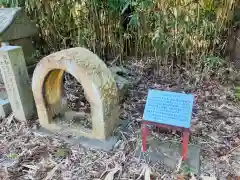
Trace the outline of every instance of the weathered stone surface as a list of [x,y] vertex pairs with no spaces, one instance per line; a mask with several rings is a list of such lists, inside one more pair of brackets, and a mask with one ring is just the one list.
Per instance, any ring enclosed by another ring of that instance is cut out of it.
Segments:
[[[8,46],[9,45],[8,42],[1,42],[0,47]],[[4,81],[2,76],[0,72],[0,83],[3,84],[4,84]]]
[[1,23],[0,30],[0,42],[8,41],[13,40],[34,36],[38,34],[38,30],[36,27],[35,23],[31,22],[30,18],[27,16],[23,9],[19,8],[0,8],[0,25]]
[[0,62],[1,74],[2,74],[6,90],[8,95],[8,99],[11,105],[11,107],[16,118],[20,120],[26,120],[32,117],[36,113],[35,108],[35,106],[31,89],[30,82],[23,53],[22,48],[18,46],[7,46],[0,48]]
[[131,85],[133,83],[131,82],[123,76],[119,75],[122,74],[128,74],[128,71],[126,69],[115,66],[109,68],[111,72],[112,72],[118,87],[119,95],[120,100],[122,100],[124,96],[127,92],[127,91]]
[[4,86],[2,84],[0,87],[0,118],[4,118],[8,116],[11,112],[11,107],[9,102],[7,98],[7,93]]
[[[149,160],[153,163],[160,162],[168,168],[175,170],[181,158],[181,145],[176,143],[164,142],[154,139],[148,140],[149,144],[149,145],[148,149],[146,153],[141,152],[141,147],[140,143],[136,153],[136,157],[144,158]],[[197,147],[189,144],[188,149],[187,161],[183,162],[181,167],[182,169],[186,168],[190,168],[194,173],[198,174],[200,170],[200,148]]]
[[10,41],[9,40],[9,44],[13,46],[21,46],[23,50],[24,55],[27,67],[28,67],[36,63],[37,61],[37,60],[35,56],[36,54],[36,50],[31,39],[29,38],[20,38],[22,39],[18,39]]
[[[123,120],[121,120],[119,126],[119,127],[114,133],[112,136],[108,137],[105,139],[93,139],[86,137],[80,136],[70,137],[65,134],[62,134],[62,132],[60,137],[58,135],[58,138],[62,138],[61,139],[70,144],[75,145],[79,145],[85,148],[90,149],[107,151],[107,152],[112,150],[114,149],[116,144],[120,139],[121,135],[120,131],[126,131],[127,121]],[[32,132],[37,136],[54,136],[53,132],[48,130],[45,128],[40,127],[39,129],[32,129],[31,132]]]
[[[43,127],[49,130],[86,136],[91,138],[104,139],[112,133],[119,121],[119,103],[118,92],[114,78],[110,70],[106,66],[104,62],[96,55],[90,51],[84,48],[79,47],[64,50],[54,53],[42,59],[37,65],[32,78],[32,88],[37,109],[40,123]],[[91,111],[92,131],[83,129],[75,124],[70,126],[67,122],[61,121],[61,123],[53,118],[64,109],[65,109],[66,105],[63,98],[62,84],[63,72],[66,71],[75,77],[81,84],[84,90],[87,99],[91,106]]]
[[[38,30],[35,24],[36,23],[31,22],[30,18],[27,16],[23,9],[19,8],[0,8],[0,41],[1,43],[0,48],[9,44],[15,46],[22,46],[25,57],[25,59],[27,66],[29,66],[35,63],[36,63],[35,53],[35,49],[32,43],[31,39],[28,38],[31,37],[38,35]],[[1,73],[0,76],[0,83],[3,83],[3,79]]]
[[[34,64],[32,65],[27,67],[28,74],[30,79],[31,79],[31,77],[36,66],[36,64]],[[2,76],[0,72],[0,84],[4,84],[4,81]]]
[[6,100],[8,98],[6,90],[4,85],[2,83],[0,86],[0,97],[1,99]]
[[0,98],[0,118],[4,118],[8,116],[11,112],[11,106],[8,100],[6,99],[4,100]]
[[0,83],[3,84],[4,82],[3,78],[0,72]]

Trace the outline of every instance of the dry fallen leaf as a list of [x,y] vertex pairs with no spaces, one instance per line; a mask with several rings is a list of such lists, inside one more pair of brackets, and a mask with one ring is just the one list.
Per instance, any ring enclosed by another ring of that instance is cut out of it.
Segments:
[[180,169],[182,164],[182,158],[180,158],[176,168],[176,172],[179,172]]
[[0,179],[3,180],[8,180],[9,179],[8,174],[9,173],[5,170],[7,169],[1,168],[0,169]]
[[54,175],[54,174],[57,170],[59,168],[60,164],[58,164],[47,174],[47,178],[46,176],[45,180],[51,180]]
[[150,177],[151,171],[149,167],[147,166],[146,165],[145,170],[144,180],[150,180],[151,178]]
[[136,179],[139,180],[144,176],[144,180],[150,180],[150,176],[151,172],[149,166],[146,164],[144,164],[142,168],[142,170],[138,178]]
[[114,179],[114,175],[119,171],[121,171],[121,166],[117,164],[116,167],[110,170],[109,171],[109,172],[106,176],[104,180],[113,180]]
[[200,177],[204,180],[216,180],[218,179],[214,176],[209,177],[211,176],[202,176]]
[[184,180],[184,176],[182,175],[178,175],[176,179],[179,180]]
[[189,180],[197,180],[195,176],[193,175],[195,174],[191,174],[191,179]]

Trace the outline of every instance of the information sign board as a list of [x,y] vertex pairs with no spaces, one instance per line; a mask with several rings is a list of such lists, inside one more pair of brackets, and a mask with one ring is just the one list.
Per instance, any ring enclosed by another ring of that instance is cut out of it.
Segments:
[[155,90],[149,90],[147,98],[147,101],[145,106],[143,118],[145,121],[149,121],[162,124],[180,127],[189,128],[190,128],[190,124],[192,115],[192,111],[194,99],[194,96],[190,94],[163,91]]

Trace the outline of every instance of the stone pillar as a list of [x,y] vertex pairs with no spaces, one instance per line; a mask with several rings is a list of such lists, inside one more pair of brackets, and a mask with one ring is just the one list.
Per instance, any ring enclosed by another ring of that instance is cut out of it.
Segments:
[[0,72],[0,83],[3,84],[4,84],[4,81],[2,76]]
[[24,57],[22,49],[20,46],[5,46],[0,48],[0,62],[1,74],[2,74],[6,90],[8,95],[8,99],[11,105],[13,113],[14,113],[15,117],[16,118],[20,120],[25,121],[30,118],[36,114],[35,106],[29,78]]
[[[1,42],[1,47],[8,46],[10,44],[7,42]],[[4,83],[1,73],[0,74],[0,83],[3,84]]]

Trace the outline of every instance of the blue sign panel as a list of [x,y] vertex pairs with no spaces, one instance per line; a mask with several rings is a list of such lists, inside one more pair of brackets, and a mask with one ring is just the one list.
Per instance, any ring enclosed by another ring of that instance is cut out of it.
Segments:
[[170,92],[155,90],[149,90],[147,98],[147,101],[145,106],[143,118],[144,120],[163,124],[181,127],[188,128],[190,128],[190,124],[191,120],[193,104],[194,100],[194,96],[190,94],[186,94],[180,93]]

